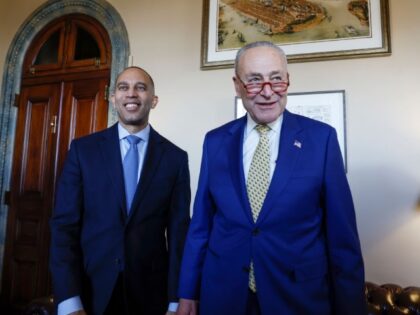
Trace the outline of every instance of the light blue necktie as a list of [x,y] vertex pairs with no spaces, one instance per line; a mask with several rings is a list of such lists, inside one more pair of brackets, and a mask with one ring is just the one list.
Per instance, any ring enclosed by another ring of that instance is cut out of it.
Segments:
[[135,192],[137,187],[137,183],[139,163],[139,155],[137,145],[142,139],[134,135],[130,135],[125,138],[131,144],[124,158],[123,165],[124,170],[125,190],[126,194],[127,214],[129,213]]

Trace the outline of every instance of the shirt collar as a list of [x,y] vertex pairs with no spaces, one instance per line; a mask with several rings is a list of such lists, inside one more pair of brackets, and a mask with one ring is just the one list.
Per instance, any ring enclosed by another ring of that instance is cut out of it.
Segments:
[[[281,124],[283,120],[283,114],[281,114],[276,120],[272,122],[267,124],[267,126],[269,126],[271,131],[275,131],[273,132],[278,133],[280,132]],[[247,112],[247,123],[245,133],[245,138],[253,131],[257,124]]]
[[[147,125],[147,126],[138,132],[131,135],[134,135],[140,138],[144,141],[146,142],[149,140],[150,130],[150,124]],[[118,128],[119,140],[121,140],[127,137],[127,136],[131,134],[119,123],[118,124]]]

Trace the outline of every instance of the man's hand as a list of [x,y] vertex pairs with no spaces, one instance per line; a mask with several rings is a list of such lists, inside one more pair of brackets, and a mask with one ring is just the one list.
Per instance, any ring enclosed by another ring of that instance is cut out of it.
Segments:
[[80,311],[73,312],[68,315],[87,315],[87,313],[83,310],[78,310]]
[[179,302],[178,311],[177,309],[176,315],[197,315],[197,301],[193,300],[185,299],[180,299]]

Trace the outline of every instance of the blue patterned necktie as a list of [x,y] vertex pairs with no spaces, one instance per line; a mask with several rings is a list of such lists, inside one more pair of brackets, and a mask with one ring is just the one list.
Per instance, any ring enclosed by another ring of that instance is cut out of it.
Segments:
[[138,173],[139,163],[139,154],[138,150],[137,145],[142,139],[134,135],[130,135],[126,137],[126,138],[130,145],[130,146],[124,158],[123,164],[124,174],[125,187],[126,197],[127,213],[129,213],[133,199],[137,186]]

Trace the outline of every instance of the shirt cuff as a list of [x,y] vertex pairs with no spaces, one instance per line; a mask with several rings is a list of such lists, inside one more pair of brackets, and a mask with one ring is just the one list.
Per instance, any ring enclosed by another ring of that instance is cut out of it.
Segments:
[[59,303],[58,306],[57,315],[67,315],[73,312],[79,311],[83,309],[83,306],[81,301],[80,296],[74,296]]
[[176,312],[178,307],[178,304],[180,303],[171,302],[170,304],[169,302],[168,311],[171,312]]

